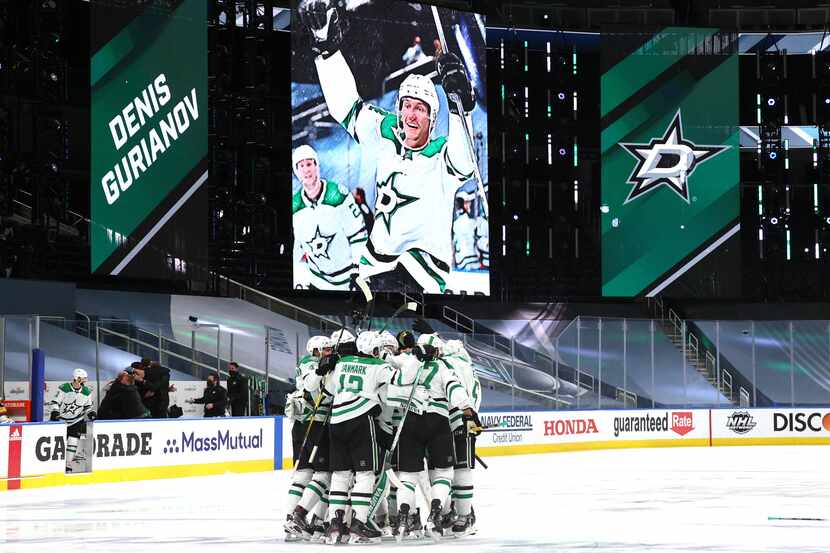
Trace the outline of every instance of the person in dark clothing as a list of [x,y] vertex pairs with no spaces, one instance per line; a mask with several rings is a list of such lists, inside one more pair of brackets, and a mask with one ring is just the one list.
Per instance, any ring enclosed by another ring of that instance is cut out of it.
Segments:
[[249,384],[248,378],[242,375],[239,371],[239,366],[235,361],[229,364],[229,377],[227,381],[228,401],[229,399],[231,410],[231,416],[243,416],[247,415],[249,392],[248,388]]
[[167,414],[169,405],[169,389],[170,371],[156,362],[151,362],[144,371],[144,376],[141,394],[144,405],[150,412],[152,418],[167,418]]
[[218,374],[214,372],[207,377],[207,385],[201,398],[187,400],[189,403],[204,404],[204,417],[216,417],[225,416],[225,411],[227,400],[227,392],[219,383],[219,378]]
[[144,407],[137,389],[132,368],[128,369],[120,373],[107,392],[98,409],[98,420],[116,420],[146,418],[150,412]]

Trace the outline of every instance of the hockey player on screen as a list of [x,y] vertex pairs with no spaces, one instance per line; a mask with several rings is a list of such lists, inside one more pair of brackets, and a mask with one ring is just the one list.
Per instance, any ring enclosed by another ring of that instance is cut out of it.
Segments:
[[489,265],[489,231],[486,218],[475,216],[473,209],[475,194],[469,192],[461,191],[456,198],[456,215],[453,225],[453,239],[455,263],[456,268],[462,270],[471,270],[480,269]]
[[84,369],[78,368],[73,371],[73,381],[61,384],[50,405],[50,421],[63,421],[68,425],[67,430],[66,461],[67,471],[71,471],[70,465],[76,454],[81,436],[86,435],[86,419],[92,420],[96,419],[96,413],[92,408],[92,391],[86,384],[88,376]]
[[334,182],[320,177],[319,159],[316,151],[308,145],[303,145],[294,150],[292,157],[293,171],[302,186],[292,197],[292,217],[294,236],[294,267],[305,267],[308,271],[296,271],[297,276],[304,273],[305,277],[295,277],[295,286],[324,290],[349,290],[353,279],[357,275],[359,262],[368,236],[363,216],[353,197],[345,187]]
[[[473,176],[475,161],[467,144],[461,116],[450,107],[448,136],[433,136],[439,114],[439,97],[431,78],[412,73],[400,84],[394,114],[363,102],[358,93],[354,77],[340,49],[345,31],[345,10],[328,0],[301,0],[298,8],[301,19],[310,32],[318,76],[329,112],[359,144],[376,157],[376,197],[374,209],[375,221],[359,266],[361,278],[367,279],[402,267],[428,294],[445,292],[453,256],[451,232],[455,192],[462,184]],[[445,93],[458,95],[467,114],[475,107],[474,91],[462,62],[454,54],[439,57],[436,63]]]

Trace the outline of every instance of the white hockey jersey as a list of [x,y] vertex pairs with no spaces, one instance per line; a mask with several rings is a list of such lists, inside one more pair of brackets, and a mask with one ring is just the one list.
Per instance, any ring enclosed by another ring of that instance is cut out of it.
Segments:
[[[376,257],[361,260],[360,275],[368,277],[391,269],[377,267],[377,260],[394,264],[397,257],[406,254],[416,256],[426,252],[450,269],[453,249],[451,235],[455,193],[458,188],[473,176],[474,164],[467,145],[461,117],[450,113],[448,136],[435,137],[421,150],[412,150],[406,147],[399,135],[397,115],[364,103],[359,96],[352,73],[342,54],[338,52],[326,59],[318,55],[315,61],[321,85],[330,113],[358,143],[376,154],[376,197],[374,209],[375,222],[366,248]],[[445,282],[439,282],[440,292],[445,286]],[[416,261],[424,265],[424,261],[415,256]]]
[[380,405],[379,391],[389,384],[393,374],[393,370],[389,364],[379,359],[369,357],[348,355],[340,358],[334,370],[328,375],[325,387],[327,392],[333,396],[333,401],[331,415],[331,424],[338,424],[352,419],[369,412]]
[[[474,411],[478,412],[482,401],[482,394],[480,382],[476,374],[471,359],[465,350],[458,354],[450,356],[446,356],[442,358],[448,365],[459,381],[463,386],[470,400],[470,405]],[[462,411],[451,407],[449,416],[451,428],[454,430],[462,424]]]
[[286,400],[286,415],[295,420],[306,422],[310,420],[313,409],[313,399],[310,393],[305,392],[304,385],[304,380],[309,374],[313,374],[319,363],[319,358],[309,354],[300,359],[295,370],[295,391],[287,395]]
[[294,263],[306,263],[311,274],[317,278],[315,286],[322,289],[330,289],[348,287],[351,273],[355,273],[368,236],[363,217],[353,197],[345,187],[329,180],[323,180],[321,195],[315,200],[309,199],[302,188],[293,195],[292,204],[294,240]]
[[480,217],[472,218],[465,212],[457,216],[453,224],[453,238],[455,267],[462,270],[481,269],[482,261],[486,254],[489,247],[489,232],[486,219]]
[[60,420],[70,425],[74,424],[84,418],[88,412],[92,410],[92,390],[83,384],[79,390],[74,389],[71,383],[65,383],[60,385],[53,399],[50,404],[50,412],[58,411]]
[[[439,358],[425,364],[418,378],[409,411],[420,414],[425,413],[434,413],[449,417],[450,408],[454,408],[461,411],[472,406],[470,399],[464,387],[446,362]],[[388,391],[388,401],[404,410],[410,394],[415,378],[422,363],[413,355],[401,367]]]
[[[308,421],[311,417],[315,403],[322,392],[323,396],[317,409],[314,420],[318,422],[323,422],[329,417],[332,401],[331,395],[325,392],[321,387],[324,385],[323,378],[315,372],[319,364],[319,359],[310,355],[306,355],[298,365],[299,376],[296,384],[298,392],[303,394],[304,401],[303,414],[304,418],[301,420]],[[328,375],[328,379],[332,375]]]

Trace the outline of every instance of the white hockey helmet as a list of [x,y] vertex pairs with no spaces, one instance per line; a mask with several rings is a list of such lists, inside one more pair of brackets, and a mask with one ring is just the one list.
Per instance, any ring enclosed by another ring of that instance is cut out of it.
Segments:
[[88,377],[87,371],[81,368],[76,368],[73,372],[73,380],[80,380],[85,381],[89,378]]
[[343,343],[355,342],[355,337],[349,330],[345,329],[334,331],[331,336],[332,346],[334,346],[334,344]]
[[438,335],[434,333],[429,334],[421,334],[418,338],[416,343],[420,346],[429,345],[436,349],[443,351],[445,345]]
[[356,340],[356,346],[359,352],[372,356],[374,355],[374,351],[377,346],[378,333],[374,331],[364,331],[359,334]]
[[403,123],[401,115],[401,110],[403,99],[407,97],[416,99],[425,103],[429,108],[430,129],[428,134],[431,136],[436,124],[440,105],[438,95],[434,84],[428,76],[413,73],[407,76],[400,85],[396,105],[397,114],[400,130],[401,132]]
[[318,335],[310,338],[307,343],[306,349],[309,354],[313,354],[315,350],[321,351],[322,349],[327,348],[333,347],[333,344],[331,340],[328,336]]
[[460,358],[465,360],[470,361],[470,357],[469,354],[464,346],[464,342],[461,340],[447,340],[444,347],[443,352],[445,355],[452,356],[456,356]]
[[387,348],[392,351],[397,351],[399,346],[396,337],[392,333],[387,330],[385,330],[378,334],[376,341],[376,346],[381,350]]
[[292,169],[298,180],[302,180],[297,168],[300,161],[308,159],[313,159],[319,168],[319,160],[317,152],[310,145],[303,144],[294,150],[292,156]]

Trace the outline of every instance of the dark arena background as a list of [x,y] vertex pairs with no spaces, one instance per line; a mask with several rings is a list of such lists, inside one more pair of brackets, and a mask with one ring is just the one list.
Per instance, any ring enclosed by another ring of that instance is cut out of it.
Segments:
[[825,552],[830,542],[830,482],[823,462],[830,439],[830,5],[806,0],[606,0],[0,0],[0,541],[0,551],[292,551],[348,542],[398,549],[408,540],[465,550]]

